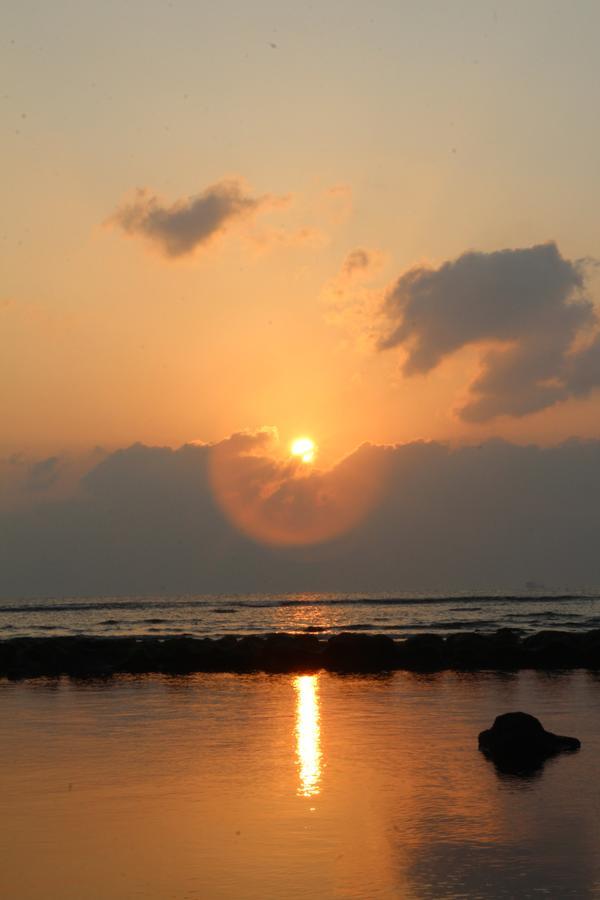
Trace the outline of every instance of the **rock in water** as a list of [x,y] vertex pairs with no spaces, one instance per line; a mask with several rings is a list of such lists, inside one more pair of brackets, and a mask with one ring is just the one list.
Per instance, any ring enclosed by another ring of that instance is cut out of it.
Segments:
[[541,767],[546,759],[560,752],[578,750],[581,745],[579,739],[554,734],[545,730],[539,720],[532,715],[522,712],[512,712],[498,716],[490,729],[481,732],[478,739],[479,747],[497,766],[500,771],[516,774],[533,771]]

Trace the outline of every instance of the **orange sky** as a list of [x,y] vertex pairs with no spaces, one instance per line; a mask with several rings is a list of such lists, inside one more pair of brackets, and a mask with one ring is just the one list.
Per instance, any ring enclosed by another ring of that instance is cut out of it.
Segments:
[[[600,17],[596,6],[582,3],[575,15],[566,6],[531,3],[524,9],[463,2],[451,12],[435,4],[375,3],[366,10],[350,10],[333,2],[317,13],[262,1],[250,11],[233,2],[211,12],[188,1],[168,8],[158,3],[79,10],[62,1],[45,10],[13,7],[4,12],[3,81],[8,87],[1,103],[8,137],[0,151],[2,168],[9,174],[0,256],[2,450],[40,452],[141,442],[175,445],[194,440],[215,441],[239,430],[276,426],[284,446],[299,433],[314,436],[327,463],[365,441],[397,443],[425,437],[474,442],[491,435],[549,444],[572,435],[600,436],[598,392],[522,417],[501,416],[478,426],[460,421],[454,413],[481,364],[478,344],[463,347],[427,374],[406,377],[400,370],[405,351],[376,352],[373,338],[384,293],[408,268],[425,262],[435,268],[473,248],[487,253],[555,241],[565,260],[596,255],[599,184],[595,173],[600,137],[593,101],[598,66],[593,39]],[[228,179],[239,193],[208,238],[171,255],[148,221],[125,219],[139,188],[167,215]],[[332,294],[350,252],[367,250],[378,263],[345,285],[342,312],[332,310]],[[596,302],[599,277],[589,268],[587,292]]]

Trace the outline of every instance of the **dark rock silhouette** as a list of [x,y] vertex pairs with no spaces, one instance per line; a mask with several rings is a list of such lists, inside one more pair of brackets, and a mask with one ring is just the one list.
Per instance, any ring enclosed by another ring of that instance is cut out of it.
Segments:
[[484,668],[490,659],[490,642],[487,636],[474,632],[460,632],[448,636],[445,642],[453,667],[467,670]]
[[405,668],[416,671],[434,671],[449,668],[446,640],[438,634],[416,634],[399,644],[399,657],[400,665],[396,668]]
[[523,640],[523,646],[532,667],[546,668],[551,662],[554,668],[558,666],[568,668],[577,664],[581,648],[581,636],[572,632],[545,630],[529,636]]
[[445,636],[431,633],[413,635],[404,640],[394,640],[387,635],[344,632],[327,637],[315,633],[226,636],[218,638],[198,637],[184,634],[99,637],[89,635],[11,638],[0,641],[0,677],[23,678],[44,676],[103,677],[119,672],[134,673],[157,672],[180,674],[195,672],[303,672],[323,669],[342,672],[382,672],[396,670],[428,672],[445,670],[487,670],[511,672],[526,668],[541,669],[549,671],[578,668],[600,671],[600,630],[578,633],[562,631],[544,631],[523,638],[516,630],[501,629],[494,633],[459,632]]
[[496,717],[492,727],[481,732],[478,739],[479,749],[493,761],[500,772],[511,774],[530,774],[541,768],[547,759],[561,752],[571,752],[579,749],[581,745],[579,739],[554,734],[545,730],[539,720],[532,715],[522,712],[511,712]]
[[333,671],[352,672],[375,672],[398,668],[397,653],[397,646],[390,637],[383,635],[368,635],[350,632],[343,632],[329,638],[325,646],[320,665]]
[[282,633],[273,633],[264,638],[261,656],[262,667],[265,671],[278,672],[289,672],[290,670],[302,672],[321,668],[320,653],[321,649],[318,638],[313,634],[293,635]]

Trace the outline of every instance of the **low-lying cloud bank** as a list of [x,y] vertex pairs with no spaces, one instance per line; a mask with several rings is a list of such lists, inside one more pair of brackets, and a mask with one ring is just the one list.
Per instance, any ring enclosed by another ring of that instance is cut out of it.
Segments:
[[277,198],[270,195],[253,196],[241,178],[235,178],[215,183],[196,195],[169,205],[147,190],[139,190],[133,200],[121,206],[107,223],[120,227],[126,234],[146,238],[168,258],[177,258],[192,254],[199,247],[205,245],[224,232],[235,222],[249,217],[264,209],[285,203],[285,198]]
[[[600,441],[571,441],[553,448],[515,446],[501,441],[454,449],[433,442],[391,446],[364,445],[329,471],[310,473],[272,455],[268,432],[237,436],[214,446],[188,445],[176,450],[138,445],[90,460],[83,476],[65,459],[31,464],[18,457],[3,462],[0,519],[0,593],[2,597],[176,592],[327,591],[391,591],[522,590],[527,581],[541,582],[549,589],[576,589],[600,586]],[[213,471],[220,456],[227,461],[219,470],[226,478],[233,501],[224,503]],[[310,532],[322,521],[343,524],[339,530]],[[343,499],[346,495],[360,498],[356,508]]]
[[481,370],[470,386],[470,396],[458,414],[466,422],[486,422],[500,415],[525,416],[571,398],[584,396],[600,385],[600,323],[592,302],[584,295],[586,261],[571,261],[562,257],[554,242],[536,246],[485,253],[469,252],[436,268],[416,267],[402,274],[388,292],[383,306],[384,330],[379,349],[402,348],[406,353],[402,371],[407,377],[431,372],[451,355],[472,344],[482,347]]

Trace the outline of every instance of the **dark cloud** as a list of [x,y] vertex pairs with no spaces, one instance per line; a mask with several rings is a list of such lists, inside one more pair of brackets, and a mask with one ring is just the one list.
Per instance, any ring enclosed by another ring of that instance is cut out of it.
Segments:
[[402,347],[408,353],[402,369],[406,376],[429,373],[450,355],[469,345],[491,345],[481,354],[482,370],[470,386],[470,398],[458,413],[465,421],[483,422],[500,415],[522,416],[545,408],[574,395],[584,395],[600,384],[600,347],[597,340],[587,350],[574,349],[576,342],[592,334],[599,324],[592,304],[584,295],[584,262],[564,259],[553,242],[528,248],[504,250],[490,253],[470,252],[437,268],[415,267],[402,275],[388,294],[383,308],[388,332],[379,342],[380,349]]
[[209,593],[267,591],[437,591],[522,590],[527,580],[543,583],[550,589],[565,590],[600,585],[600,563],[597,536],[600,531],[600,442],[572,441],[553,448],[521,447],[494,440],[477,447],[450,448],[439,443],[416,443],[393,447],[364,445],[329,470],[304,469],[297,463],[275,457],[270,432],[237,435],[215,446],[191,445],[176,449],[136,445],[88,463],[88,473],[76,479],[69,476],[69,460],[61,460],[61,488],[39,498],[23,485],[21,499],[0,493],[0,596],[119,594],[151,593],[159,591]]
[[576,395],[585,395],[600,384],[600,336],[596,336],[588,347],[573,355],[568,359],[565,368],[565,375],[570,390]]
[[10,510],[20,511],[25,507],[32,508],[41,503],[51,502],[61,497],[72,496],[80,484],[82,476],[99,463],[107,454],[100,447],[83,454],[67,454],[60,456],[51,456],[41,459],[34,459],[25,453],[13,453],[7,457],[0,459],[0,516]]
[[27,479],[27,487],[33,491],[45,491],[54,484],[59,476],[59,457],[52,456],[35,463],[30,466]]
[[257,197],[251,195],[241,179],[232,179],[218,182],[210,186],[198,195],[166,205],[156,196],[145,190],[138,191],[133,201],[120,207],[109,221],[123,229],[127,234],[145,237],[157,246],[165,256],[175,258],[191,254],[195,249],[221,234],[235,221],[251,215],[266,207],[283,202],[282,198],[275,198],[268,195]]
[[352,276],[355,272],[368,269],[372,262],[372,257],[369,251],[361,248],[357,248],[348,254],[343,264],[342,269],[343,274],[347,276]]

